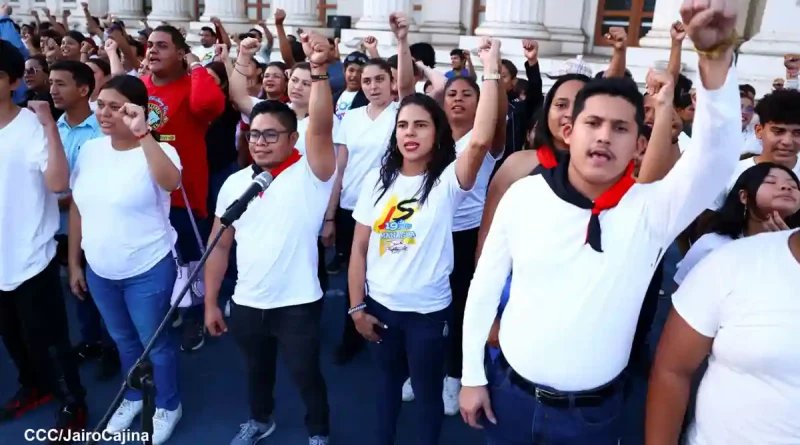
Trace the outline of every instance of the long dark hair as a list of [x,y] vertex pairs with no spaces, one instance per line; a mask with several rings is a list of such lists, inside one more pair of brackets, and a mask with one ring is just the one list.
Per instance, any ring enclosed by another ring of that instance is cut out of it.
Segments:
[[[769,162],[763,162],[749,168],[742,173],[727,196],[723,205],[714,215],[708,224],[708,231],[736,239],[742,237],[746,229],[749,215],[755,213],[757,217],[761,217],[755,207],[757,192],[772,169],[780,169],[788,173],[794,181],[800,183],[796,174],[790,169],[782,165]],[[800,211],[784,220],[791,229],[800,227]],[[749,207],[742,203],[739,195],[739,191],[745,191]]]
[[395,129],[392,133],[389,144],[383,157],[378,184],[380,194],[376,200],[376,204],[385,194],[397,178],[404,161],[402,154],[397,145],[396,125],[403,108],[410,105],[416,105],[425,109],[431,116],[435,130],[435,141],[436,145],[433,149],[432,156],[428,163],[423,183],[418,192],[420,205],[424,204],[443,171],[456,159],[455,142],[452,135],[452,131],[444,111],[435,100],[423,94],[415,93],[404,98],[399,107],[395,124]]
[[567,74],[559,76],[554,84],[548,92],[545,98],[542,110],[539,116],[534,133],[533,148],[537,149],[543,145],[551,148],[555,148],[553,140],[553,135],[549,129],[548,120],[549,111],[552,105],[556,93],[561,86],[568,81],[577,80],[587,84],[591,79],[587,76],[580,74]]

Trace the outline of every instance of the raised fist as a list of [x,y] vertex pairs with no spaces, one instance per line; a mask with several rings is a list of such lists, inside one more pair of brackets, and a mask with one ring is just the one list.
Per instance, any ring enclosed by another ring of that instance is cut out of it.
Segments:
[[685,39],[686,35],[686,28],[684,24],[680,21],[675,21],[672,25],[670,29],[670,34],[673,41],[681,42]]
[[723,44],[733,35],[738,13],[739,0],[684,0],[680,12],[683,22],[686,26],[688,35],[698,50],[705,51],[712,49],[719,45]]
[[241,55],[247,56],[248,59],[255,55],[259,48],[260,44],[256,38],[248,37],[242,41],[239,45],[238,53],[241,57]]
[[627,33],[625,28],[619,27],[611,27],[605,35],[604,37],[611,42],[616,50],[624,50],[627,46]]
[[527,60],[531,64],[535,63],[538,59],[539,43],[534,40],[529,40],[527,39],[522,42],[524,56]]
[[325,36],[315,33],[310,33],[301,35],[301,40],[304,52],[312,66],[319,66],[327,64],[330,60],[331,48],[330,44]]
[[389,20],[391,29],[394,34],[398,40],[403,40],[407,38],[409,30],[410,25],[410,21],[409,17],[402,13],[395,12],[391,14]]

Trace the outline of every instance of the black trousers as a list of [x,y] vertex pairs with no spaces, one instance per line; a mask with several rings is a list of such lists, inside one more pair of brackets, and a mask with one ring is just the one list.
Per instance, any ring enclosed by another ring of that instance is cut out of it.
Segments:
[[475,271],[475,256],[477,245],[479,228],[465,230],[452,233],[454,250],[454,266],[450,276],[450,282],[452,294],[453,321],[450,333],[450,341],[447,365],[447,376],[460,379],[462,371],[462,355],[463,321],[469,287]]
[[16,366],[19,374],[19,383],[24,386],[34,388],[51,393],[62,402],[69,403],[82,402],[87,394],[81,383],[76,360],[70,340],[66,308],[62,293],[58,262],[55,258],[43,271],[23,283],[13,291],[0,291],[0,332],[5,346]]
[[322,243],[321,238],[318,238],[317,248],[318,250],[318,277],[320,284],[321,289],[323,293],[327,292],[329,285],[329,280],[326,268],[325,259],[325,248]]
[[[336,248],[337,254],[342,256],[344,264],[348,264],[353,241],[356,222],[352,216],[353,212],[349,210],[338,208],[335,216],[336,234]],[[345,316],[342,346],[349,348],[355,348],[363,342],[363,337],[356,331],[352,318],[346,313],[350,306],[349,289],[345,288],[346,295],[344,312]]]
[[305,421],[309,436],[329,436],[329,408],[326,384],[320,369],[321,318],[323,303],[322,299],[313,303],[263,310],[231,303],[230,330],[246,361],[248,389],[248,395],[252,419],[261,422],[267,422],[273,414],[275,404],[274,389],[276,377],[277,353],[279,349],[295,384],[299,390],[307,411]]

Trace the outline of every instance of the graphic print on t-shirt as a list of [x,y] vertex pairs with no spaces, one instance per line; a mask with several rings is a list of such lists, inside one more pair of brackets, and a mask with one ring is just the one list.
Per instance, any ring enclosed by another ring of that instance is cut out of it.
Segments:
[[409,246],[415,244],[416,238],[416,234],[413,228],[412,218],[419,210],[418,199],[414,198],[401,200],[395,195],[388,200],[380,218],[373,225],[373,230],[380,235],[380,244],[379,255],[382,256],[386,253],[398,254],[407,250]]
[[148,116],[147,121],[151,131],[156,131],[160,127],[169,121],[168,114],[169,108],[158,96],[149,96],[148,105]]

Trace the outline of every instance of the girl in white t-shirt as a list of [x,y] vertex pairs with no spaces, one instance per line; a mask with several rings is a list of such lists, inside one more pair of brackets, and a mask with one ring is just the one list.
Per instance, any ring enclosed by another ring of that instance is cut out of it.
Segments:
[[[96,115],[104,137],[85,142],[71,175],[72,203],[69,222],[69,252],[70,286],[79,298],[90,292],[112,337],[117,345],[124,371],[130,369],[142,353],[170,308],[170,301],[176,277],[176,264],[171,253],[176,237],[168,221],[169,193],[179,187],[181,165],[176,150],[168,144],[160,144],[150,132],[147,123],[148,94],[144,83],[136,77],[121,75],[108,80],[98,96]],[[169,438],[182,414],[178,390],[176,348],[168,335],[159,335],[150,353],[157,388],[153,443],[162,443]],[[142,396],[138,391],[128,390],[123,401],[107,425],[107,430],[114,432],[126,430],[142,409]],[[86,254],[86,271],[81,264],[81,249]]]
[[742,173],[727,196],[722,207],[718,210],[709,222],[709,231],[694,243],[678,266],[674,280],[679,286],[694,267],[712,251],[736,239],[768,231],[785,230],[800,226],[800,201],[796,202],[791,198],[791,188],[797,188],[798,178],[792,170],[784,166],[768,162],[764,162],[749,168]]
[[[438,445],[443,415],[442,396],[445,358],[452,324],[451,295],[449,276],[453,268],[453,217],[466,196],[474,187],[479,171],[493,139],[498,113],[500,41],[485,39],[480,48],[485,73],[475,125],[469,144],[461,155],[456,158],[455,142],[445,113],[433,99],[421,94],[414,94],[404,99],[399,108],[396,126],[380,167],[367,175],[353,215],[356,225],[349,269],[350,312],[357,330],[370,342],[378,387],[376,404],[378,443],[385,445],[394,444],[403,383],[410,375],[416,398],[418,445]],[[410,69],[404,70],[410,60],[410,52],[404,51],[399,54],[401,72],[398,90],[402,96],[414,88]],[[403,41],[408,31],[401,19],[392,23],[393,28],[399,28],[398,40]]]
[[[800,293],[800,232],[784,230],[778,232],[764,233],[735,241],[716,250],[693,269],[673,297],[673,307],[660,341],[649,383],[646,428],[648,438],[658,439],[658,443],[678,443],[693,377],[701,363],[708,357],[708,368],[700,381],[694,417],[681,443],[688,445],[779,445],[800,443],[800,325]],[[785,189],[785,201],[800,202],[800,194],[795,183],[791,189]]]

